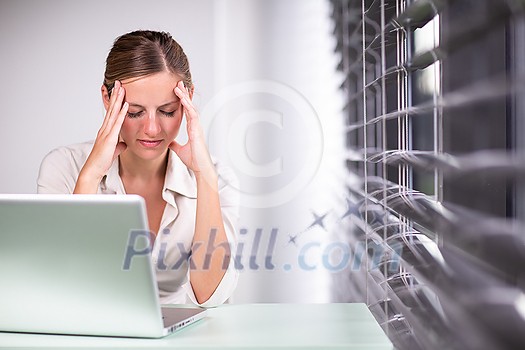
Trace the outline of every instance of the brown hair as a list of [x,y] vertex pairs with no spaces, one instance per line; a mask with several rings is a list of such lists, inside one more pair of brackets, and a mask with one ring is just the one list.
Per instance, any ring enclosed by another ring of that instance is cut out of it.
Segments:
[[169,33],[145,30],[141,30],[128,33],[121,36],[116,39],[108,55],[106,62],[106,68],[104,76],[104,84],[110,93],[116,80],[123,80],[131,78],[136,78],[165,71],[177,74],[181,77],[186,87],[191,90],[193,86],[188,59],[181,46],[173,39]]

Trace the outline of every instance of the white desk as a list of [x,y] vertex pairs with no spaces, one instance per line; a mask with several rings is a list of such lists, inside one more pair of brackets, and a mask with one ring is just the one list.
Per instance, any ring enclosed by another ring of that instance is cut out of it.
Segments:
[[141,339],[27,334],[6,333],[0,332],[0,347],[12,348],[17,347],[35,348],[37,347],[97,349],[130,348],[136,349],[140,348],[155,349],[165,348],[184,349],[281,349],[285,348],[306,349],[364,349],[368,350],[393,349],[392,345],[364,303],[349,304],[231,304],[208,310],[208,317],[167,337],[159,339]]

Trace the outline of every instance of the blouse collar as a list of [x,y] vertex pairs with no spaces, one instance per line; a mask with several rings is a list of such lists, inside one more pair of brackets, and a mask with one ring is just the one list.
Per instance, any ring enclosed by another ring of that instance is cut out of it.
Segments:
[[[168,152],[168,161],[164,185],[163,193],[171,193],[172,195],[179,194],[189,198],[197,198],[196,181],[194,173],[186,167],[173,150],[169,149]],[[125,194],[125,190],[119,173],[119,156],[113,162],[105,177],[103,179],[101,183],[101,189],[102,193]]]

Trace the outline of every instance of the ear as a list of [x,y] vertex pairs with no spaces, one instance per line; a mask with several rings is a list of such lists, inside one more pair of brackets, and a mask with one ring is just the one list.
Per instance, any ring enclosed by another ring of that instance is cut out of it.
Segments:
[[110,102],[110,98],[109,93],[105,85],[103,84],[102,83],[101,89],[102,99],[104,106],[105,110],[107,111],[109,107]]
[[191,101],[193,98],[194,88],[193,84],[190,90],[189,88],[189,94]]

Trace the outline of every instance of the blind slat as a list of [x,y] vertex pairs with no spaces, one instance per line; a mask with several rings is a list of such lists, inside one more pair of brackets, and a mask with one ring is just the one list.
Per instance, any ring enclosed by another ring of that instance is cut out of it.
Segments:
[[437,14],[445,7],[446,0],[416,0],[411,3],[402,14],[399,15],[394,21],[400,26],[408,28],[418,28],[423,26],[427,23]]

